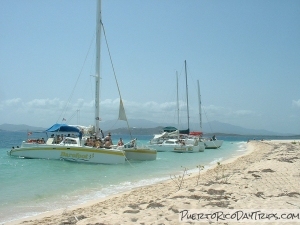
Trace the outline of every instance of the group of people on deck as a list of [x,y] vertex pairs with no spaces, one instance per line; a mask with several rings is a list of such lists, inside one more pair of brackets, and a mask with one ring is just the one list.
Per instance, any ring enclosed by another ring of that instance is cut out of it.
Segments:
[[66,137],[70,137],[75,138],[75,135],[74,134],[62,135],[64,134],[58,135],[60,134],[55,135],[53,134],[52,133],[51,138],[53,138],[53,144],[58,144],[62,142]]
[[[100,131],[102,135],[102,138],[95,134],[88,137],[84,143],[84,146],[88,146],[96,148],[111,148],[111,147],[113,144],[110,131],[105,137],[101,129]],[[51,138],[53,138],[52,144],[58,144],[62,141],[68,137],[71,137],[76,138],[74,134],[62,135],[64,134],[58,135],[53,134],[52,133]],[[45,142],[44,138],[40,139],[28,139],[27,141],[28,143],[32,142],[40,144],[45,144]],[[122,138],[120,138],[117,144],[117,146],[124,146],[124,144]],[[82,136],[83,132],[81,130],[81,132],[78,136],[80,140],[80,143],[82,143]]]
[[[110,131],[109,133],[108,131],[107,137],[106,135],[105,138],[101,129],[102,138],[99,138],[95,136],[88,137],[84,145],[87,146],[98,148],[110,148],[113,144]],[[124,144],[122,138],[120,138],[117,144],[119,146],[123,146]]]
[[[92,136],[86,139],[86,141],[84,144],[85,146],[98,147],[108,147],[113,144],[111,139],[111,135],[109,132],[108,134],[103,140],[100,138],[96,138],[96,136]],[[50,144],[59,144],[63,141],[68,144],[76,144],[76,142],[75,140],[67,139],[68,137],[73,138],[79,137],[80,144],[82,140],[82,132],[83,134],[82,130],[78,135],[72,134],[66,134],[68,135],[60,134],[51,134],[50,138],[52,138],[52,143]],[[27,141],[28,143],[32,143],[45,144],[46,143],[43,137],[40,139],[28,139]]]
[[212,138],[210,138],[210,141],[216,141],[217,139],[215,135],[214,134]]
[[181,145],[185,145],[185,141],[181,139],[179,139],[179,144]]

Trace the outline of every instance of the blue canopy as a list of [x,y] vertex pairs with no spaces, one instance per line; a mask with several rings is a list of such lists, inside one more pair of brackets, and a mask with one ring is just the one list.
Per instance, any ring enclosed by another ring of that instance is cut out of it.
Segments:
[[73,126],[70,126],[66,124],[54,124],[53,126],[46,130],[46,132],[78,132],[79,134],[80,130],[79,129]]
[[177,130],[177,128],[173,127],[164,127],[163,130],[163,132],[173,132]]

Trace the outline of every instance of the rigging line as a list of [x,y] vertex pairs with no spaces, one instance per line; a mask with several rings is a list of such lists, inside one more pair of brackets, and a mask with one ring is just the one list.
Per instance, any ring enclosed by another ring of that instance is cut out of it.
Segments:
[[[121,102],[122,100],[121,94],[120,90],[116,76],[115,70],[114,67],[112,60],[112,59],[108,43],[105,30],[104,25],[101,19],[101,23],[102,27],[105,40],[108,52],[110,59],[111,64],[113,72],[117,87],[120,99]],[[126,120],[127,124],[131,139],[132,139],[132,135],[131,132],[127,118],[127,117],[126,115]],[[123,108],[125,112],[124,104],[123,107]]]
[[209,125],[211,133],[213,133],[212,128],[207,116],[205,109],[203,109],[204,112]]
[[132,163],[130,163],[130,162],[126,156],[125,151],[123,151],[123,154],[126,160],[129,164],[131,167],[135,168],[135,165],[134,167]]
[[93,37],[88,50],[86,55],[82,66],[79,74],[78,75],[78,76],[72,91],[63,109],[63,110],[57,120],[57,123],[62,116],[63,115],[65,115],[66,111],[67,108],[69,104],[74,93],[76,87],[78,83],[80,77],[82,73],[83,69],[88,57],[92,44],[95,38],[95,34],[94,37]]
[[68,120],[71,121],[76,114],[77,113],[77,109],[70,117]]

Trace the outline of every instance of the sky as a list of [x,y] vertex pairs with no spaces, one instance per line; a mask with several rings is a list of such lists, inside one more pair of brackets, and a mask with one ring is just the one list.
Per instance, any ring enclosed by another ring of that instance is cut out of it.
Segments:
[[[114,74],[115,73],[128,119],[143,119],[166,124],[177,122],[177,92],[180,106],[179,114],[182,121],[186,118],[186,86],[184,61],[187,61],[187,72],[190,122],[199,122],[199,107],[197,81],[200,85],[202,117],[203,122],[217,121],[251,129],[263,129],[276,132],[300,134],[300,0],[256,0],[250,1],[230,0],[226,1],[212,0],[127,0],[102,0],[102,18],[108,46],[103,35],[101,41],[101,55],[100,116],[102,121],[118,119],[119,96]],[[96,26],[96,0],[0,0],[0,123],[23,124],[47,128],[65,118],[67,123],[87,125],[92,124],[94,119],[95,30]],[[178,76],[178,90],[177,88],[176,72]],[[108,50],[110,51],[112,61],[110,61]]]

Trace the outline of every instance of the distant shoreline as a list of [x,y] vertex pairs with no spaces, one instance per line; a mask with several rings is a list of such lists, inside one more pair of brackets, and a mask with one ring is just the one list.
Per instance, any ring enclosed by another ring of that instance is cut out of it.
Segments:
[[[232,135],[234,136],[239,135],[243,135],[272,136],[270,137],[276,136],[280,137],[291,136],[299,136],[300,134],[294,133],[284,133],[272,131],[261,129],[250,129],[216,121],[212,121],[203,124],[202,129],[194,123],[190,125],[190,131],[198,131],[202,130],[205,136],[218,135]],[[179,127],[171,123],[156,123],[151,121],[145,120],[141,120],[137,119],[135,120],[130,120],[130,129],[131,133],[135,134],[148,135],[152,135],[160,133],[164,127],[168,126],[172,126],[177,127],[180,129],[185,129],[188,127],[187,124],[183,124]],[[24,124],[9,124],[0,124],[0,131],[14,131],[18,132],[39,131],[45,131],[48,127],[47,128],[32,126]],[[100,124],[100,128],[105,132],[112,132],[116,134],[124,134],[129,133],[127,125],[121,124],[116,124],[116,121],[102,121]]]
[[[259,140],[264,139],[274,139],[274,138],[278,139],[283,137],[284,139],[287,138],[291,138],[300,139],[300,135],[273,135],[253,134],[239,134],[225,133],[221,133],[215,132],[217,133],[206,133],[205,132],[204,137],[209,137],[213,135],[215,135],[218,137],[226,137],[230,136],[235,137],[233,136],[248,137],[256,137],[258,141]],[[156,132],[154,131],[158,129],[156,128],[135,128],[131,130],[131,134],[134,135],[153,135],[160,132]],[[122,134],[122,135],[126,134],[130,135],[127,129],[123,128],[122,129],[118,129],[108,130],[114,135],[118,135]],[[6,130],[0,129],[0,132],[10,132],[25,133],[29,131],[27,130]],[[35,132],[44,132],[40,130],[38,131]],[[109,131],[104,131],[105,134]],[[154,132],[151,131],[153,130]]]

